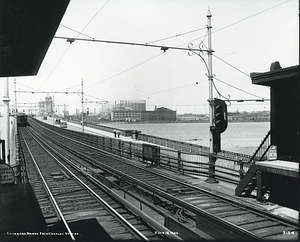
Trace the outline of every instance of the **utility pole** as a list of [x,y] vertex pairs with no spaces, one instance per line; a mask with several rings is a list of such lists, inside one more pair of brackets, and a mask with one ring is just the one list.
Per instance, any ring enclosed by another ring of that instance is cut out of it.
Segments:
[[82,124],[82,133],[84,133],[84,99],[83,84],[83,78],[81,83],[82,91],[81,93],[82,97],[82,101],[81,99],[82,107],[82,122],[81,120]]
[[215,127],[213,122],[214,110],[213,88],[213,84],[212,63],[212,54],[211,31],[211,19],[212,15],[210,11],[208,9],[207,18],[208,40],[208,52],[207,50],[208,58],[208,69],[209,91],[209,101],[208,99],[209,105],[209,127],[210,131],[209,138],[210,149],[209,156],[209,176],[206,182],[211,183],[217,183],[216,179],[215,178],[215,164],[214,149]]

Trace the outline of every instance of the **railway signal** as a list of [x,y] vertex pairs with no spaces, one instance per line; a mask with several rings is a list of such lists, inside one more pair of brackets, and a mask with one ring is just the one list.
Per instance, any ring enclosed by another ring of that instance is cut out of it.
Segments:
[[215,98],[214,109],[214,122],[216,127],[216,131],[218,134],[222,133],[226,130],[228,125],[227,112],[227,106],[225,102],[225,101]]

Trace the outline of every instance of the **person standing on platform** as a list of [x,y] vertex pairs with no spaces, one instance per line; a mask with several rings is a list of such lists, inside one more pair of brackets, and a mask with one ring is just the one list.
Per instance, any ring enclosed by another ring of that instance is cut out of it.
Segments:
[[120,131],[118,129],[117,133],[118,139],[120,136]]
[[113,130],[114,136],[116,138],[117,133],[116,129]]

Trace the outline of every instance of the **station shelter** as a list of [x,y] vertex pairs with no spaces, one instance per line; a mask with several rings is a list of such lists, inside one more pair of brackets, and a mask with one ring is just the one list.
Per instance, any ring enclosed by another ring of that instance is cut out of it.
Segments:
[[280,205],[294,209],[299,210],[299,148],[300,118],[299,79],[299,65],[285,68],[281,67],[279,62],[273,62],[270,67],[270,71],[262,73],[251,73],[252,84],[270,87],[271,106],[270,128],[271,126],[271,144],[273,148],[275,147],[275,154],[273,158],[266,161],[261,161],[256,163],[257,170],[261,172],[261,180],[257,182],[258,195],[263,187],[267,187],[271,191],[269,201],[276,203]]

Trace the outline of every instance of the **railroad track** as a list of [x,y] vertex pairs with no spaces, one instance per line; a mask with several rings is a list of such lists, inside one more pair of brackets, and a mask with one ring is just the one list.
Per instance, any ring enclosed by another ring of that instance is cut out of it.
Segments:
[[[98,223],[93,223],[94,231],[94,237],[109,240],[161,240],[162,236],[156,233],[157,230],[143,221],[142,217],[135,215],[122,204],[108,193],[106,188],[101,189],[90,181],[79,172],[80,168],[75,168],[69,164],[63,164],[62,156],[55,154],[44,144],[40,140],[27,130],[21,129],[21,140],[27,165],[29,172],[30,182],[32,185],[49,229],[55,235],[70,236],[72,240],[76,240],[76,237],[80,238],[86,231],[73,231],[70,224],[74,223],[74,221],[80,221],[88,219],[96,219]],[[64,223],[65,232],[60,234],[56,230],[59,222]],[[59,146],[53,149],[59,150]]]
[[[51,141],[61,144],[68,143],[68,150],[74,154],[79,156],[83,159],[119,178],[126,185],[130,184],[144,194],[154,194],[155,198],[150,198],[157,203],[165,207],[170,208],[177,213],[178,220],[186,224],[193,223],[198,228],[204,231],[216,239],[271,240],[281,240],[285,239],[292,240],[298,238],[298,224],[294,222],[277,217],[269,213],[241,203],[233,199],[222,196],[179,181],[175,178],[167,177],[156,170],[150,169],[122,158],[116,156],[103,151],[85,143],[81,133],[77,133],[66,131],[64,133],[72,133],[73,138],[67,138],[68,142],[66,142],[65,138],[52,131],[47,134],[50,141],[53,134],[57,137]],[[80,137],[80,141],[75,137],[74,135]],[[38,123],[34,124],[38,129]]]

